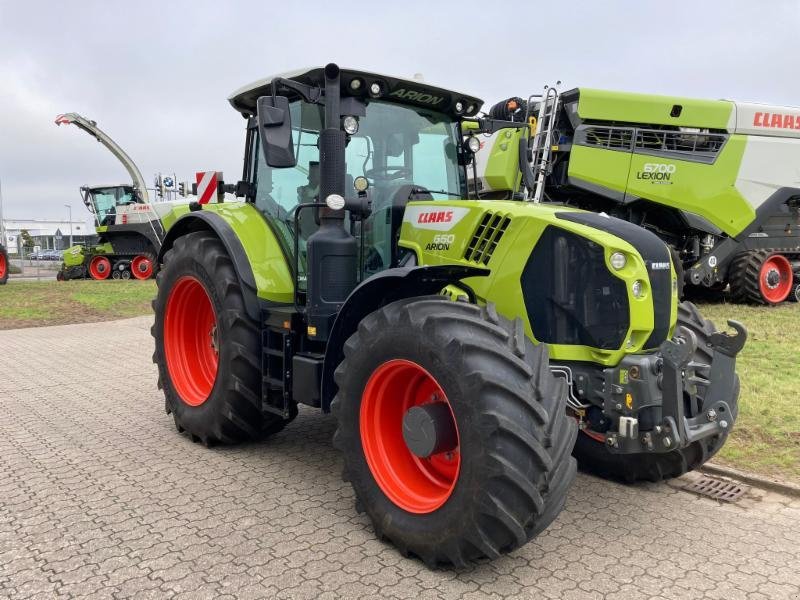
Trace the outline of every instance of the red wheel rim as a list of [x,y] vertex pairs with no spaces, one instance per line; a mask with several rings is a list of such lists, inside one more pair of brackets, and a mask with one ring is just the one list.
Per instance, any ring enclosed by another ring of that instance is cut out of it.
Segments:
[[167,366],[171,382],[182,401],[191,406],[198,406],[204,403],[210,395],[214,385],[218,369],[218,356],[217,319],[211,300],[203,284],[193,276],[184,276],[178,280],[172,288],[167,299],[164,327],[164,347]]
[[107,279],[111,273],[111,265],[109,259],[103,256],[96,256],[91,261],[89,267],[90,276],[94,279],[99,280]]
[[763,264],[760,271],[759,278],[760,291],[764,299],[770,303],[779,303],[784,301],[788,297],[792,287],[793,277],[792,267],[790,262],[784,255],[776,254],[769,257]]
[[453,492],[460,469],[460,446],[449,452],[444,452],[425,458],[418,457],[409,450],[403,438],[402,427],[403,417],[409,408],[435,402],[445,402],[449,407],[457,435],[457,422],[452,408],[443,390],[432,375],[419,365],[407,360],[395,359],[382,364],[373,372],[363,392],[360,410],[360,435],[366,460],[372,474],[382,491],[394,504],[411,513],[423,514],[433,512],[444,504]]
[[4,254],[0,253],[0,279],[2,279],[6,276],[7,266],[6,258]]
[[149,279],[152,275],[153,271],[152,261],[147,256],[139,255],[134,258],[131,263],[131,271],[134,277],[135,278],[141,280]]

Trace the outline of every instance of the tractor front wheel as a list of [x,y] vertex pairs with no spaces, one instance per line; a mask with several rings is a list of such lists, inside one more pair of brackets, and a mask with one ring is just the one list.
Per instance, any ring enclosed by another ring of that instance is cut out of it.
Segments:
[[156,348],[153,358],[159,369],[159,386],[165,392],[167,412],[172,414],[178,431],[187,433],[192,439],[208,445],[260,439],[281,430],[297,414],[295,408],[289,420],[261,411],[261,342],[258,324],[246,312],[243,294],[233,264],[220,241],[210,232],[195,232],[178,238],[164,257],[164,264],[157,276],[158,293],[154,301],[155,323],[152,329]]
[[333,444],[344,453],[344,474],[355,490],[357,507],[367,512],[378,535],[392,541],[403,553],[416,555],[429,565],[444,563],[460,566],[482,557],[494,558],[521,546],[545,529],[561,511],[577,467],[570,455],[577,431],[575,423],[565,415],[566,385],[550,373],[546,345],[534,346],[525,336],[520,320],[513,323],[498,315],[492,306],[482,307],[435,296],[398,300],[368,315],[344,346],[345,358],[334,373],[339,390],[331,407],[339,423]]

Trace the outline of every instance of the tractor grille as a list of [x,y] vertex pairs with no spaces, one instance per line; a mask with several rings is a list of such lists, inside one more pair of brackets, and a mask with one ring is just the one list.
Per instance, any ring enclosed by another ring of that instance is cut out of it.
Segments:
[[487,265],[493,253],[510,223],[510,218],[502,213],[490,212],[486,212],[473,235],[467,248],[464,253],[464,259],[477,264]]

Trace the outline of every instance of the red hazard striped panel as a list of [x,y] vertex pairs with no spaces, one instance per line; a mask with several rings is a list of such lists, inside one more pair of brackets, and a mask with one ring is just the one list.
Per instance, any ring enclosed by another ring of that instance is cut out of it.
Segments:
[[218,183],[218,172],[214,171],[208,171],[204,172],[196,172],[197,194],[199,204],[205,204],[211,201],[217,193]]

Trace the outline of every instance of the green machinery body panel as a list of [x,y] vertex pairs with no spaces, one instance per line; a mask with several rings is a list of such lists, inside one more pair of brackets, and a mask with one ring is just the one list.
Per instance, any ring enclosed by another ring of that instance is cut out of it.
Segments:
[[[460,264],[490,269],[490,275],[465,280],[481,302],[494,302],[500,313],[511,319],[522,317],[527,335],[534,340],[538,340],[528,318],[521,283],[522,272],[546,227],[556,227],[576,234],[603,247],[608,271],[625,282],[630,310],[630,325],[624,342],[616,349],[600,349],[587,346],[550,344],[551,357],[556,360],[589,361],[608,366],[615,365],[628,353],[640,353],[654,326],[654,311],[652,298],[646,294],[641,298],[634,298],[630,285],[636,280],[649,281],[647,269],[640,255],[630,243],[608,232],[558,218],[556,213],[579,212],[565,207],[510,201],[438,201],[434,203],[411,202],[407,205],[399,245],[413,251],[420,265]],[[508,224],[501,236],[488,241],[495,246],[489,258],[482,253],[477,263],[468,251],[488,210],[500,219],[508,219]],[[629,258],[625,269],[613,271],[608,260],[614,252],[622,252]],[[677,318],[677,293],[672,296],[670,323],[673,329]],[[429,213],[444,215],[441,222],[427,222]],[[671,265],[673,279],[677,276]]]

